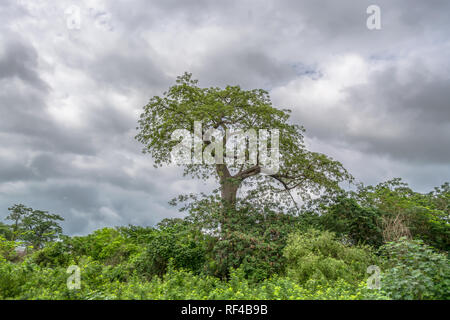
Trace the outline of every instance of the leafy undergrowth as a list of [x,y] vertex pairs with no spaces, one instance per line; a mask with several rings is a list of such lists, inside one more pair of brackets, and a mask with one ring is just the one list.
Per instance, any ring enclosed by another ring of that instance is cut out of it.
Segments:
[[99,263],[88,259],[81,265],[81,288],[69,290],[66,284],[67,278],[66,269],[61,267],[53,268],[44,268],[25,262],[18,264],[3,262],[0,266],[0,281],[1,285],[0,298],[5,299],[107,299],[149,299],[153,300],[164,299],[172,300],[185,299],[211,300],[216,299],[251,299],[316,300],[331,299],[338,300],[389,299],[386,295],[377,290],[368,290],[364,281],[356,285],[351,285],[342,280],[326,284],[317,284],[313,280],[301,286],[293,280],[286,277],[274,277],[258,283],[249,283],[240,269],[232,271],[227,281],[210,276],[201,276],[185,270],[176,270],[170,267],[167,273],[162,277],[155,277],[149,281],[145,281],[136,276],[131,277],[128,281],[124,282],[114,279],[118,271],[113,268],[103,266]]

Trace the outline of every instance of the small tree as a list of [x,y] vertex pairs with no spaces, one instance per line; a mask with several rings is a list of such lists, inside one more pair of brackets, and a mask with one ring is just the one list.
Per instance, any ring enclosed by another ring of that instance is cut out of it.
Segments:
[[13,228],[14,240],[22,240],[36,248],[41,248],[44,243],[53,241],[59,237],[62,233],[62,229],[57,221],[61,221],[65,220],[59,215],[55,214],[50,214],[46,211],[34,210],[21,204],[17,204],[7,209],[11,212],[5,219],[13,221]]
[[2,236],[7,240],[12,241],[14,236],[13,231],[10,225],[5,224],[1,222],[0,223],[0,236]]
[[20,230],[21,224],[24,218],[30,214],[31,214],[32,210],[31,208],[26,207],[22,204],[16,204],[11,207],[7,209],[11,212],[10,213],[6,218],[8,220],[14,221],[13,222],[11,226],[13,234],[12,239],[13,241],[17,240],[20,234]]
[[354,244],[367,244],[377,247],[383,244],[383,235],[380,227],[383,213],[376,208],[370,207],[363,207],[359,205],[355,199],[345,197],[341,196],[342,197],[337,197],[336,202],[327,209],[321,217],[321,221],[326,228],[334,232],[339,236],[345,236]]

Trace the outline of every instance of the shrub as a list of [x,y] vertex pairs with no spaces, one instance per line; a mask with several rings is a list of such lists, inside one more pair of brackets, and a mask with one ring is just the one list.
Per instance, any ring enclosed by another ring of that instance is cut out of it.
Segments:
[[17,243],[13,241],[9,241],[4,238],[4,237],[0,235],[0,261],[6,261],[4,260],[12,261],[16,260],[18,257],[18,255],[16,251]]
[[12,298],[16,298],[21,292],[21,287],[28,280],[29,268],[23,268],[20,264],[16,264],[0,259],[0,298],[3,299]]
[[[282,251],[286,244],[288,234],[297,228],[298,218],[291,215],[277,213],[271,210],[258,211],[247,207],[234,211],[226,216],[216,232],[210,253],[210,262],[208,266],[208,273],[222,278],[227,279],[230,268],[236,268],[241,267],[244,272],[246,278],[253,282],[261,281],[275,274],[279,274],[284,272],[284,265],[285,259],[283,256]],[[216,224],[221,220],[220,216],[216,218]]]
[[119,230],[112,228],[104,228],[95,231],[90,235],[83,237],[75,237],[69,240],[69,246],[75,255],[84,256],[89,256],[98,261],[113,265],[121,263],[127,260],[131,255],[136,254],[139,250],[139,246],[128,240]]
[[355,199],[345,198],[340,198],[336,200],[336,204],[332,205],[322,217],[321,220],[325,227],[331,231],[335,232],[339,236],[344,236],[350,240],[354,244],[363,243],[377,247],[383,244],[383,240],[382,231],[380,227],[382,219],[382,212],[375,208],[365,207],[360,206]]
[[1,222],[0,223],[0,236],[2,236],[7,240],[13,240],[13,236],[14,237],[12,229],[10,225],[5,224]]
[[294,233],[289,236],[287,245],[284,251],[284,255],[287,259],[287,275],[299,283],[305,284],[308,280],[313,280],[320,283],[325,283],[342,279],[350,283],[357,283],[366,278],[366,272],[369,265],[374,264],[375,257],[371,252],[370,248],[359,246],[348,246],[336,240],[334,233],[326,231],[322,232],[315,230]]
[[382,288],[392,299],[444,299],[446,300],[450,298],[450,262],[447,255],[435,252],[432,247],[424,244],[422,240],[408,240],[403,238],[398,241],[388,243],[382,247],[382,252],[387,261],[385,264],[386,271],[382,274]]
[[40,250],[34,252],[31,257],[32,261],[41,266],[53,267],[60,266],[67,266],[71,259],[71,255],[69,251],[70,249],[66,243],[62,242],[55,242],[51,243],[48,243]]
[[134,257],[132,264],[138,274],[150,279],[156,275],[161,276],[166,273],[169,261],[173,259],[175,268],[183,268],[198,273],[202,270],[206,260],[206,236],[200,232],[193,229],[188,225],[181,223],[165,227],[161,227],[159,230],[155,229],[152,233],[147,236],[147,241],[145,245],[145,249],[141,254]]

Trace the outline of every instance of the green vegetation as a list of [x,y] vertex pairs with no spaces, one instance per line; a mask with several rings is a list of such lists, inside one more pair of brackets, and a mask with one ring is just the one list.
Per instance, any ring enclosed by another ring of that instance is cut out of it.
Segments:
[[[40,246],[34,246],[36,239],[21,236],[22,222],[2,225],[8,238],[0,234],[0,298],[5,299],[450,299],[450,265],[448,257],[448,206],[442,199],[448,199],[448,184],[429,194],[412,193],[405,201],[408,208],[392,206],[386,199],[404,199],[404,189],[399,190],[389,182],[373,187],[368,187],[334,197],[326,197],[310,201],[298,215],[280,213],[267,209],[262,212],[248,208],[234,212],[233,219],[223,230],[214,228],[221,214],[200,214],[211,199],[195,202],[185,219],[164,219],[155,228],[132,226],[100,229],[86,236],[70,237],[58,234],[49,238]],[[71,265],[79,266],[81,273],[81,288],[70,290],[67,286],[67,268]],[[367,269],[371,264],[381,268],[381,289],[367,288]],[[399,210],[406,210],[404,219],[395,221],[402,226],[384,223],[386,217],[397,216]],[[414,229],[416,221],[430,224]],[[379,198],[379,190],[390,197]],[[26,248],[23,252],[14,250],[19,246]],[[370,234],[369,241],[364,241],[364,234]],[[58,231],[56,219],[51,223]],[[38,223],[29,229],[40,228]],[[429,205],[429,210],[424,210],[424,204]]]
[[369,247],[348,246],[335,239],[334,234],[328,231],[320,232],[313,229],[305,233],[302,232],[291,234],[284,252],[287,259],[287,273],[290,278],[294,279],[299,283],[305,283],[311,280],[325,284],[331,281],[336,281],[342,279],[350,283],[357,283],[364,280],[367,275],[366,270],[369,265],[374,265],[378,262],[373,255]]
[[12,240],[21,240],[30,245],[36,248],[40,248],[43,244],[55,240],[62,233],[62,229],[57,221],[63,221],[64,219],[60,216],[56,214],[49,214],[48,212],[39,210],[34,210],[23,205],[19,204],[7,209],[11,212],[6,218],[8,220],[12,220],[13,222],[11,230]]
[[425,245],[422,240],[417,240],[407,241],[404,237],[398,241],[385,244],[382,251],[386,256],[385,263],[385,268],[387,271],[383,276],[382,282],[385,289],[393,299],[450,299],[450,268],[448,255],[437,253],[429,246]]

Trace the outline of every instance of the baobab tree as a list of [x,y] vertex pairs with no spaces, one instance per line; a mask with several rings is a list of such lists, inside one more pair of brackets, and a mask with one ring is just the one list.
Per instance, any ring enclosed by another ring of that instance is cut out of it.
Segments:
[[[152,97],[140,117],[136,139],[144,145],[143,153],[150,153],[154,160],[155,168],[172,162],[171,151],[181,142],[173,139],[173,133],[180,129],[193,133],[199,130],[195,123],[201,122],[200,134],[190,137],[194,151],[195,141],[199,142],[202,153],[217,159],[217,149],[208,147],[212,144],[211,130],[222,133],[217,139],[225,146],[229,145],[227,132],[277,131],[279,139],[277,149],[273,148],[273,140],[267,139],[270,152],[279,152],[276,171],[268,172],[260,160],[261,147],[256,150],[256,155],[247,149],[245,153],[246,160],[256,159],[256,161],[234,162],[220,161],[206,163],[197,161],[183,163],[184,174],[201,179],[216,178],[220,184],[220,192],[223,205],[231,209],[236,207],[238,190],[246,182],[251,181],[256,191],[265,183],[270,185],[273,192],[288,194],[293,201],[295,194],[302,198],[322,191],[339,189],[339,183],[346,180],[351,180],[351,176],[340,163],[323,154],[309,151],[305,147],[303,134],[304,130],[301,126],[289,123],[290,110],[278,109],[273,106],[267,91],[260,89],[244,90],[239,86],[227,86],[223,89],[216,87],[203,88],[198,86],[198,80],[194,80],[189,72],[177,78],[176,83],[160,96]],[[257,143],[261,145],[261,138]]]

